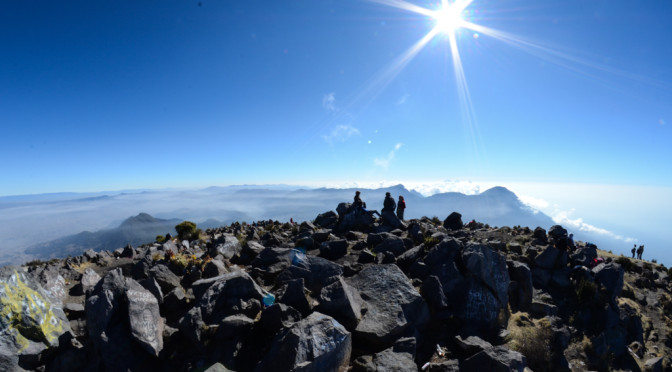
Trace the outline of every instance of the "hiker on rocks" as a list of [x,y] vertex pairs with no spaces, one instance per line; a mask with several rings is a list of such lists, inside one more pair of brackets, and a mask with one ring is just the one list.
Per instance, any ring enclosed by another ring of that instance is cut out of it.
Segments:
[[642,259],[642,255],[644,250],[644,245],[640,245],[638,249],[637,250],[637,258],[641,260]]
[[635,243],[632,249],[631,248],[632,258],[636,258],[635,257],[637,246]]
[[397,205],[396,213],[398,218],[401,220],[405,219],[404,218],[404,211],[406,207],[405,201],[403,197],[403,196],[400,195],[399,198]]
[[396,208],[396,204],[394,200],[391,196],[390,192],[386,192],[386,195],[384,201],[384,205],[382,211],[382,212],[391,211],[393,214]]
[[366,209],[366,205],[362,200],[360,196],[361,192],[360,191],[356,191],[352,207],[356,214],[360,214],[367,213],[373,215],[371,214],[376,214],[380,217],[381,215],[376,210],[368,211]]

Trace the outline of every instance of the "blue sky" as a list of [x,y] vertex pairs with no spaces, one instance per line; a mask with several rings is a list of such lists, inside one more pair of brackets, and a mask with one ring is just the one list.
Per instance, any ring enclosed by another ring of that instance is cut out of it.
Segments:
[[[539,182],[672,187],[672,103],[672,2],[663,0],[631,1],[474,1],[462,12],[462,18],[492,33],[461,27],[454,32],[469,95],[461,98],[448,32],[439,32],[410,59],[399,62],[405,52],[435,28],[435,18],[393,6],[402,2],[381,0],[199,1],[17,1],[0,3],[0,157],[0,195],[69,191],[90,191],[132,188],[187,187],[249,183],[332,184],[342,182],[469,180],[492,182]],[[436,10],[441,2],[414,1],[407,3]]]

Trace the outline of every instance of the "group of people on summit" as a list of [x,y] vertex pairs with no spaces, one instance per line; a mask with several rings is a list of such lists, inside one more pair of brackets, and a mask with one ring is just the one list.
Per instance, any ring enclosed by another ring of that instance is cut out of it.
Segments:
[[644,250],[644,245],[640,245],[638,249],[636,243],[631,250],[632,256],[632,258],[635,258],[635,254],[637,255],[637,259],[642,259],[642,255]]
[[[394,213],[396,208],[396,215],[399,219],[403,221],[404,217],[404,212],[406,208],[406,204],[403,196],[399,195],[398,203],[396,203],[390,192],[386,192],[382,212],[390,212]],[[375,214],[382,217],[378,211],[374,210],[368,211],[366,208],[366,203],[363,202],[360,196],[362,192],[356,191],[352,208],[357,213],[362,213]]]

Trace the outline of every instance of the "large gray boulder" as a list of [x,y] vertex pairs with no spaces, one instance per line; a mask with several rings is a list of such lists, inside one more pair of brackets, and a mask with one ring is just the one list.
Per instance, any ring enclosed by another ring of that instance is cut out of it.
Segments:
[[535,257],[535,261],[536,265],[542,268],[547,270],[558,269],[563,268],[567,266],[568,258],[567,252],[559,249],[554,246],[549,245],[538,255]]
[[305,287],[314,293],[319,293],[328,278],[342,275],[344,270],[342,266],[326,259],[309,255],[300,260],[294,260],[293,264],[285,269],[278,277],[277,281],[281,283],[287,282],[293,279],[303,278],[305,282]]
[[242,249],[242,247],[238,239],[234,235],[230,234],[224,234],[219,238],[215,242],[209,250],[209,254],[213,257],[219,254],[223,256],[226,259],[230,259],[237,255],[239,255]]
[[242,313],[254,319],[261,308],[261,302],[264,296],[264,292],[248,274],[242,271],[235,271],[218,277],[210,279],[212,283],[195,306],[200,308],[202,313],[202,318],[206,324],[216,324],[228,315],[232,315]]
[[375,351],[380,351],[393,345],[394,341],[401,337],[412,334],[417,330],[422,328],[428,320],[429,312],[426,303],[401,270],[395,265],[373,265],[365,268],[356,275],[345,280],[348,284],[356,288],[365,302],[364,306],[367,310],[361,319],[353,333],[354,337],[361,340],[363,345]]
[[159,314],[159,305],[155,296],[134,280],[123,276],[121,269],[116,269],[107,273],[105,277],[98,283],[86,301],[85,308],[89,333],[96,352],[101,359],[105,369],[116,370],[137,369],[159,354],[163,347],[163,337],[164,323]]
[[595,281],[605,287],[611,301],[614,301],[617,296],[621,293],[624,281],[624,271],[620,264],[612,262],[607,263],[602,263],[593,268],[592,271],[594,273]]
[[171,291],[176,287],[180,286],[180,278],[171,271],[166,265],[162,264],[158,264],[150,269],[150,276],[153,277],[160,286],[163,293],[167,293]]
[[443,240],[429,251],[424,259],[424,263],[428,268],[428,274],[437,276],[441,283],[441,285],[448,300],[448,305],[451,306],[451,302],[458,298],[463,291],[464,283],[465,278],[458,268],[455,259],[462,249],[462,243],[453,238],[448,238]]
[[469,280],[463,311],[463,316],[467,319],[483,321],[493,326],[497,320],[500,310],[506,308],[508,304],[508,291],[510,280],[505,257],[487,246],[479,244],[470,244],[462,251],[462,261],[465,268],[465,275]]
[[294,324],[289,328],[277,335],[269,351],[257,366],[255,371],[298,371],[307,372],[338,371],[345,370],[349,364],[352,347],[351,334],[344,327],[331,317],[314,311],[309,317]]
[[396,257],[401,256],[406,250],[404,242],[402,238],[395,236],[390,234],[389,236],[385,238],[382,242],[374,247],[373,251],[377,253],[383,253],[387,254],[390,253]]
[[372,359],[372,364],[376,371],[405,372],[418,371],[418,368],[414,360],[415,358],[415,350],[416,346],[415,342],[415,338],[410,337],[408,338],[403,338],[397,341],[394,346],[375,354]]
[[462,229],[463,225],[462,218],[461,220],[462,215],[457,212],[453,212],[443,221],[443,225],[446,229],[451,230],[458,230]]
[[323,313],[332,316],[342,324],[349,330],[354,330],[362,317],[362,311],[363,301],[357,290],[346,282],[340,275],[338,279],[329,285],[324,287],[320,293],[318,310]]
[[[3,361],[3,365],[17,363],[22,360],[39,361],[43,353],[49,349],[58,347],[60,343],[60,338],[72,330],[60,303],[52,301],[52,296],[59,297],[56,293],[49,293],[31,276],[21,269],[13,266],[0,267],[0,349],[8,355]],[[28,365],[27,368],[34,368],[38,366]],[[18,365],[11,368],[18,369]]]
[[527,310],[531,304],[533,296],[533,286],[531,270],[529,268],[526,264],[516,261],[507,261],[508,270],[511,282],[509,288],[509,302],[513,311],[527,311]]
[[338,221],[338,216],[335,212],[331,211],[328,211],[317,216],[314,222],[318,226],[330,228],[335,226]]

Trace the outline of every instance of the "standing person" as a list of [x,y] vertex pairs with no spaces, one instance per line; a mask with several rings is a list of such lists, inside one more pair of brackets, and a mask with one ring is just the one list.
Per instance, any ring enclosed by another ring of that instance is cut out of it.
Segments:
[[637,250],[637,258],[641,260],[642,259],[642,255],[644,250],[644,245],[640,245],[638,249]]
[[403,197],[403,196],[400,195],[399,198],[397,205],[397,211],[396,209],[397,217],[401,220],[405,219],[404,218],[404,211],[406,207],[405,201]]
[[637,246],[635,243],[632,249],[631,248],[632,258],[636,258],[635,257]]
[[575,249],[575,245],[573,237],[573,233],[571,233],[567,239],[567,244],[570,251],[572,251]]
[[386,195],[384,201],[384,205],[382,211],[383,212],[388,211],[394,213],[394,212],[396,208],[396,204],[394,200],[391,196],[390,192],[386,192]]

